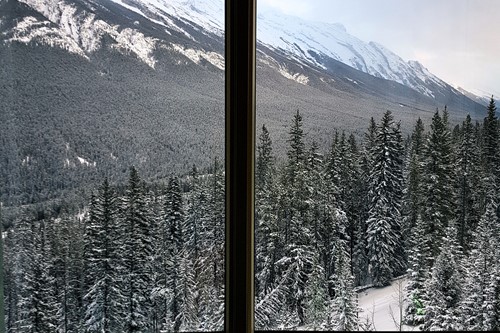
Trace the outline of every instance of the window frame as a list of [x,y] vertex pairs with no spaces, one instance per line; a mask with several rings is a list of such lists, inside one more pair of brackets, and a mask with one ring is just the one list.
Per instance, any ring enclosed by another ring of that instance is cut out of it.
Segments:
[[256,99],[255,78],[256,30],[256,0],[225,0],[225,123],[226,127],[225,140],[226,217],[225,224],[226,245],[225,260],[226,264],[225,305],[225,332],[254,333],[254,175],[255,153],[255,103]]

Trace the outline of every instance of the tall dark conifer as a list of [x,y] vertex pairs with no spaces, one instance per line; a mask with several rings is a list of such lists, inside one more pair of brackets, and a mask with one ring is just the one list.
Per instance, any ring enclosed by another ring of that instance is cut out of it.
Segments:
[[117,219],[118,209],[116,197],[106,178],[101,187],[97,197],[92,197],[91,204],[84,241],[85,245],[85,259],[87,263],[86,276],[86,282],[87,288],[84,299],[86,306],[84,325],[86,332],[111,332],[122,329],[123,312],[124,308],[120,307],[124,300],[124,296],[121,290],[121,265],[119,253],[121,241],[118,229],[118,223]]
[[453,177],[454,171],[451,151],[452,153],[450,131],[437,110],[432,119],[431,130],[428,136],[424,154],[425,154],[424,160],[422,166],[422,203],[423,209],[422,214],[422,218],[427,226],[426,233],[432,241],[429,257],[436,258],[439,253],[439,249],[441,245],[441,241],[444,236],[444,232],[452,216],[454,209],[454,201]]
[[487,176],[493,179],[489,182],[493,185],[499,185],[496,183],[498,175],[500,160],[499,144],[500,136],[499,131],[498,118],[496,114],[496,106],[492,95],[487,108],[487,115],[484,120],[483,127],[483,153],[485,161],[485,169]]
[[125,332],[130,333],[147,331],[149,323],[147,320],[150,308],[151,280],[151,268],[152,250],[151,237],[150,233],[152,229],[146,199],[144,192],[144,186],[136,170],[133,166],[130,170],[129,180],[123,204],[122,213],[122,230],[124,234],[121,257],[123,258],[123,284],[124,294],[126,298],[124,304],[126,308],[125,313]]
[[183,256],[184,242],[183,238],[184,216],[183,206],[181,192],[177,177],[170,177],[166,198],[165,207],[166,243],[167,269],[166,275],[167,281],[167,289],[170,295],[169,299],[168,310],[170,317],[164,329],[176,332],[179,331],[183,322],[182,311],[185,305],[184,303],[183,292],[192,292],[187,285],[185,290],[182,285],[181,266],[181,262],[183,262]]
[[458,238],[459,244],[467,251],[470,247],[472,243],[472,235],[480,219],[482,186],[482,178],[483,173],[480,164],[481,158],[478,149],[479,143],[477,140],[470,115],[467,115],[459,134],[459,145],[457,150],[456,169],[456,206],[456,214]]
[[256,295],[261,299],[271,291],[276,278],[275,267],[275,263],[278,258],[279,237],[276,211],[277,207],[274,158],[272,154],[272,142],[266,127],[263,125],[257,149],[256,184],[256,221],[255,225],[256,231]]
[[370,196],[370,206],[369,217],[367,221],[367,241],[370,264],[370,271],[373,282],[376,286],[386,286],[395,273],[402,270],[404,266],[403,260],[404,255],[401,237],[401,217],[400,213],[402,189],[402,141],[398,124],[394,124],[391,112],[387,111],[384,115],[377,129],[377,135],[375,145],[371,152],[373,163],[369,178]]

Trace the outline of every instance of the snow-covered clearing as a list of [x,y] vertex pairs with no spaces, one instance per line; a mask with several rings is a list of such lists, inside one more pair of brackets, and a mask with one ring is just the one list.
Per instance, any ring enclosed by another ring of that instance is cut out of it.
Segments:
[[[400,315],[400,301],[404,296],[404,288],[407,281],[405,277],[392,281],[391,285],[383,288],[370,288],[363,291],[359,292],[358,304],[362,311],[360,315],[364,322],[367,317],[371,323],[372,321],[376,331],[399,331]],[[403,325],[402,331],[418,331],[418,328],[410,326]]]

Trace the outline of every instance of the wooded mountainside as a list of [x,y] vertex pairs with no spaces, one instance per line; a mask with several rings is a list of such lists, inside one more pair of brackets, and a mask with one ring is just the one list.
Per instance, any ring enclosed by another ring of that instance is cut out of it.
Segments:
[[[315,142],[308,142],[301,113],[297,110],[289,127],[287,158],[282,164],[274,157],[272,140],[265,124],[259,133],[256,168],[256,296],[255,320],[258,329],[280,329],[312,325],[318,329],[341,330],[370,330],[369,323],[359,323],[355,287],[370,285],[380,287],[388,285],[393,277],[407,274],[405,322],[425,330],[500,330],[500,127],[492,99],[482,123],[472,121],[469,115],[461,124],[450,128],[447,109],[437,111],[427,127],[419,118],[410,137],[403,138],[399,124],[388,110],[378,122],[372,119],[361,143],[351,133],[335,132],[329,152],[322,154]],[[23,211],[6,231],[4,240],[6,320],[8,332],[162,332],[189,330],[219,330],[223,328],[224,274],[224,175],[221,163],[214,157],[212,168],[202,174],[194,166],[188,176],[172,175],[167,184],[144,182],[135,167],[130,168],[127,185],[111,184],[104,179],[80,215],[68,210]]]

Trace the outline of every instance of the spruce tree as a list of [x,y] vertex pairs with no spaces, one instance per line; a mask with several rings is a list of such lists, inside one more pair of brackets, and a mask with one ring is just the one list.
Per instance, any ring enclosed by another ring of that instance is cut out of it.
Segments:
[[[357,296],[354,290],[354,280],[351,272],[349,255],[347,242],[337,237],[334,242],[335,252],[335,273],[330,277],[334,286],[334,296],[329,305],[329,315],[327,329],[333,329],[337,331],[355,331],[359,330],[359,320],[358,316],[359,310],[357,303]],[[346,219],[345,214],[344,217],[339,216],[339,219]]]
[[459,134],[459,145],[457,151],[456,168],[456,185],[455,185],[457,196],[456,209],[458,240],[460,245],[467,251],[472,243],[472,234],[475,229],[480,219],[482,184],[482,171],[480,165],[480,157],[478,149],[479,145],[477,141],[474,129],[470,115],[467,115]]
[[181,262],[186,269],[187,262],[183,252],[184,246],[183,234],[184,218],[183,206],[179,183],[177,177],[170,177],[166,198],[165,209],[166,239],[166,243],[167,250],[165,254],[168,258],[168,263],[166,275],[167,281],[167,289],[171,294],[168,306],[168,310],[170,317],[166,322],[172,326],[164,328],[178,333],[183,323],[182,310],[185,305],[183,301],[187,300],[182,296],[184,292],[190,293],[191,285],[183,285],[181,273]]
[[422,165],[422,206],[424,207],[422,213],[422,218],[427,225],[426,234],[432,242],[428,256],[431,260],[437,257],[444,236],[444,232],[453,214],[454,194],[452,181],[454,172],[452,160],[452,152],[450,131],[437,110],[432,119],[431,131],[428,136],[424,152],[425,156]]
[[452,226],[445,228],[445,236],[443,239],[439,254],[435,261],[432,273],[432,277],[429,281],[426,287],[425,317],[423,327],[423,331],[446,330],[460,330],[460,317],[459,306],[462,299],[462,292],[463,278],[460,267],[460,258],[457,257],[456,249],[458,245],[456,238],[456,229]]
[[276,210],[277,208],[276,195],[274,158],[272,154],[272,142],[265,126],[263,125],[257,149],[256,184],[256,200],[255,233],[256,283],[255,287],[257,300],[264,298],[266,294],[272,290],[275,279],[275,263],[277,259],[278,237],[278,230]]
[[120,257],[123,258],[123,291],[126,298],[124,304],[126,308],[124,315],[125,331],[129,333],[147,331],[149,323],[147,319],[149,314],[150,306],[149,298],[152,288],[150,279],[151,275],[151,261],[152,257],[151,238],[151,223],[147,206],[146,197],[144,193],[144,186],[135,168],[131,166],[128,184],[123,202],[121,221],[124,234]]
[[36,313],[37,310],[34,305],[34,296],[36,292],[34,270],[37,249],[35,245],[35,231],[34,224],[25,216],[15,222],[14,258],[13,277],[18,293],[16,297],[17,302],[16,306],[17,310],[15,326],[15,332],[26,333],[33,331]]
[[500,144],[500,136],[499,131],[498,118],[496,115],[496,106],[492,95],[487,108],[487,115],[484,120],[483,125],[483,150],[485,174],[488,178],[488,195],[492,196],[499,186],[500,156],[499,148]]
[[422,171],[421,166],[423,157],[424,141],[424,126],[422,120],[418,118],[411,136],[410,148],[409,150],[407,167],[408,171],[406,176],[404,200],[403,202],[404,226],[403,226],[406,243],[405,244],[409,250],[413,246],[409,242],[408,236],[409,238],[412,234],[412,229],[416,226],[417,218],[421,211],[421,204],[422,200],[421,189],[421,183]]
[[119,252],[121,241],[118,229],[118,205],[115,194],[106,179],[101,186],[97,197],[92,197],[88,221],[84,238],[85,246],[85,261],[87,262],[86,277],[87,288],[84,299],[86,311],[84,325],[86,332],[111,332],[122,329],[123,313],[124,309],[120,307],[125,298],[121,289],[121,265]]
[[408,267],[408,282],[405,288],[405,291],[407,303],[405,310],[405,322],[410,325],[416,326],[423,323],[424,319],[425,311],[424,305],[425,301],[425,285],[430,274],[430,267],[428,267],[429,260],[425,256],[425,254],[430,252],[425,249],[429,242],[425,239],[425,226],[420,216],[418,216],[416,224],[412,231],[411,237],[413,246],[410,250],[408,256],[409,260]]
[[288,157],[283,186],[285,190],[284,213],[284,224],[285,235],[283,255],[276,263],[281,273],[290,277],[287,283],[288,292],[287,305],[289,312],[295,314],[291,321],[298,325],[305,325],[306,319],[307,302],[305,291],[309,277],[318,259],[312,243],[313,238],[309,210],[310,189],[307,188],[307,159],[303,139],[302,118],[298,110],[293,119],[288,141],[290,145],[287,153]]
[[477,228],[472,250],[470,255],[465,284],[464,289],[464,297],[460,307],[464,330],[485,331],[495,331],[499,326],[499,318],[496,309],[498,306],[498,275],[498,254],[499,250],[497,237],[499,224],[496,220],[494,204],[490,203],[485,213],[481,219]]
[[400,213],[402,190],[402,143],[399,126],[394,124],[391,112],[387,111],[384,115],[378,127],[376,141],[371,153],[373,163],[369,178],[370,196],[370,206],[369,217],[367,221],[367,242],[370,264],[370,272],[374,285],[381,287],[389,284],[390,280],[396,272],[401,271],[404,266],[403,260],[404,255],[401,237],[401,217]]
[[339,136],[337,131],[336,131],[330,147],[330,150],[326,158],[325,169],[325,177],[326,186],[325,190],[328,203],[332,206],[341,207],[345,204],[341,201],[340,186],[341,188],[340,179],[340,175],[341,171],[340,166],[340,149]]

